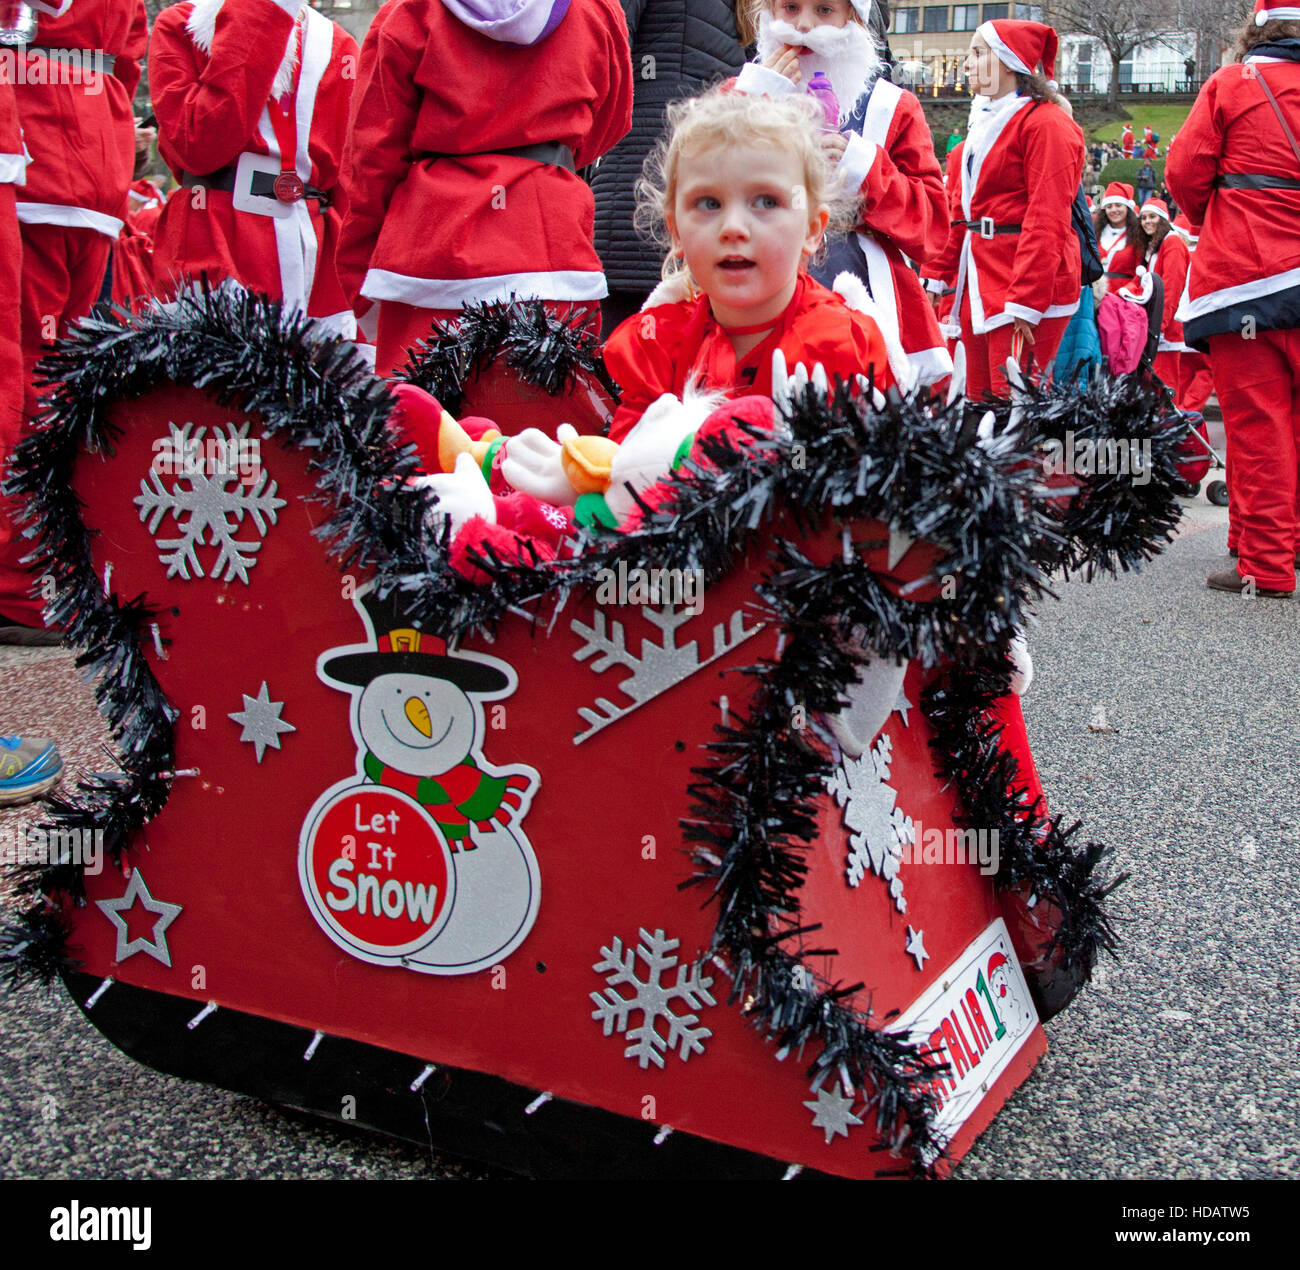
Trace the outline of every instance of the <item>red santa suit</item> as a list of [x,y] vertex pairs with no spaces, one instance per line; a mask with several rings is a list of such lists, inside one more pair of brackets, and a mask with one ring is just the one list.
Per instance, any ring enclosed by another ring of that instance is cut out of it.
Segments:
[[967,397],[978,398],[991,389],[996,395],[1006,395],[1005,361],[1013,350],[1014,320],[1019,316],[1034,326],[1035,343],[1021,352],[1021,363],[1049,367],[1071,315],[1079,307],[1080,254],[1071,211],[1082,173],[1084,150],[1082,133],[1062,108],[1011,93],[974,113],[967,138],[953,152],[951,163],[960,178],[949,182],[948,197],[953,230],[944,254],[921,270],[928,279],[956,286],[954,312],[959,315]]
[[[393,0],[375,17],[363,45],[344,177],[351,201],[339,251],[340,275],[359,313],[379,301],[377,369],[382,373],[400,364],[434,317],[453,314],[472,302],[530,298],[587,306],[595,313],[608,288],[593,243],[594,202],[590,189],[575,173],[612,147],[630,129],[632,80],[626,21],[617,0]],[[525,110],[508,104],[511,92],[524,93]]]
[[830,377],[852,381],[857,374],[871,375],[881,389],[892,383],[884,340],[877,323],[807,275],[801,273],[789,305],[757,346],[738,359],[728,333],[714,319],[707,296],[665,304],[655,304],[652,294],[646,308],[617,327],[604,346],[605,365],[624,393],[611,425],[610,439],[621,442],[651,404],[667,393],[682,398],[688,383],[696,379],[702,389],[723,391],[730,397],[772,394],[772,356],[780,348],[790,369],[802,361],[810,370],[820,362]]
[[[920,264],[941,254],[947,243],[949,226],[942,170],[935,155],[932,135],[917,96],[890,83],[865,27],[853,22],[840,29],[822,25],[805,33],[764,11],[760,16],[756,61],[745,65],[736,81],[737,90],[777,97],[803,91],[816,70],[826,71],[841,106],[841,131],[849,138],[837,172],[844,189],[856,191],[854,233],[829,236],[825,260],[810,267],[811,274],[828,287],[846,269],[862,279],[873,297],[889,346],[899,345],[903,364],[893,368],[898,378],[925,384],[950,376],[953,362],[911,261]],[[811,51],[800,59],[802,78],[798,85],[760,63],[781,45],[809,45]]]
[[[1203,412],[1214,389],[1212,374],[1208,354],[1192,349],[1184,343],[1179,362],[1179,382],[1176,402],[1180,409],[1199,412]],[[1197,232],[1181,212],[1173,221],[1174,228],[1183,237],[1189,253],[1189,274],[1190,270],[1190,257],[1196,252]]]
[[128,192],[128,210],[125,225],[115,245],[112,256],[112,302],[118,306],[129,307],[153,295],[153,236],[167,197],[156,184],[146,178],[140,178],[133,182]]
[[[1257,47],[1239,64],[1220,68],[1204,86],[1169,152],[1165,177],[1171,193],[1201,233],[1189,272],[1187,295],[1177,314],[1189,345],[1209,349],[1227,440],[1229,490],[1239,553],[1237,573],[1254,579],[1257,588],[1290,592],[1295,586],[1294,560],[1300,536],[1297,514],[1297,465],[1300,460],[1300,164],[1259,80],[1265,79],[1293,135],[1300,136],[1300,40],[1278,38]],[[1299,10],[1269,8],[1265,0],[1257,0],[1256,24],[1293,18]]]
[[1108,294],[1116,294],[1136,278],[1138,266],[1144,263],[1143,252],[1129,242],[1127,224],[1113,225],[1104,217],[1107,207],[1118,206],[1137,214],[1134,188],[1130,185],[1113,181],[1108,186],[1100,202],[1096,221],[1099,252],[1108,282]]
[[[1185,349],[1182,328],[1175,315],[1183,293],[1189,265],[1189,252],[1181,237],[1170,228],[1166,232],[1158,247],[1148,253],[1146,263],[1161,279],[1163,288],[1163,304],[1158,349],[1154,364],[1155,373],[1177,398],[1180,379],[1180,362]],[[1150,199],[1140,208],[1143,214],[1153,211],[1169,222],[1168,209],[1163,200]]]
[[299,0],[196,0],[171,7],[158,16],[150,45],[150,89],[158,126],[159,151],[180,182],[161,215],[153,246],[156,294],[169,297],[182,279],[231,279],[321,319],[330,331],[351,338],[356,326],[338,279],[334,260],[345,203],[339,179],[358,50],[348,32]]
[[[147,42],[147,20],[143,0],[27,0],[38,13],[36,37],[14,86],[25,142],[32,159],[16,209],[23,233],[23,343],[27,409],[35,410],[36,398],[30,383],[35,364],[53,339],[64,334],[69,323],[87,314],[100,295],[111,246],[123,227],[134,162],[134,124],[131,104]],[[68,50],[53,58],[40,50]]]
[[[0,62],[0,465],[6,465],[21,435],[24,378],[22,354],[20,284],[22,245],[15,207],[17,186],[22,184],[27,163],[22,140],[14,88]],[[18,562],[30,546],[14,526],[12,502],[0,494],[0,616],[28,625],[40,625],[38,607],[28,595],[33,578]]]
[[1125,124],[1121,136],[1121,145],[1123,154],[1125,158],[1132,157],[1134,146],[1134,135],[1130,124]]

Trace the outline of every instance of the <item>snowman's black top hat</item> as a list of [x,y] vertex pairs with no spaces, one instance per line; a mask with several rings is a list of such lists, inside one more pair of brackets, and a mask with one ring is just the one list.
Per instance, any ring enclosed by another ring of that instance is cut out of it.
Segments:
[[325,659],[320,666],[320,671],[338,682],[361,686],[384,674],[417,674],[450,681],[466,692],[491,693],[507,688],[510,680],[495,666],[469,658],[447,654],[445,640],[412,627],[400,605],[396,590],[381,600],[373,589],[357,596],[369,619],[376,644],[374,651],[349,652]]

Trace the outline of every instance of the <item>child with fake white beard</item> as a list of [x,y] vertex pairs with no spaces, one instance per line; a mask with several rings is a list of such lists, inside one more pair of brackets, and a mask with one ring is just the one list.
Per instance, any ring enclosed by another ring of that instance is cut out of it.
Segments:
[[[733,87],[740,92],[775,97],[805,91],[818,70],[830,81],[840,108],[839,130],[824,133],[823,146],[844,191],[857,190],[855,231],[829,237],[825,262],[813,269],[813,276],[829,287],[849,272],[870,295],[890,351],[890,366],[901,387],[938,382],[951,374],[952,362],[933,313],[908,258],[920,264],[944,251],[949,231],[943,176],[918,98],[890,82],[870,27],[874,0],[754,0],[757,32],[757,59],[743,68]],[[882,41],[884,22],[876,11]]]

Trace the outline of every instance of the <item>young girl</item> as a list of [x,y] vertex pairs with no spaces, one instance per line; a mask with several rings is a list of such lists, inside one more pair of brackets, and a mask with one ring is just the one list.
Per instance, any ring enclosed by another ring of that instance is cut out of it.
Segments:
[[821,142],[845,194],[854,200],[852,232],[829,234],[825,260],[812,266],[812,275],[828,286],[843,270],[858,276],[872,294],[900,364],[893,367],[900,380],[927,384],[946,378],[953,368],[941,332],[909,261],[924,262],[944,251],[949,227],[942,175],[927,122],[917,97],[891,83],[877,45],[885,44],[881,8],[871,0],[749,0],[757,34],[757,59],[743,68],[736,83],[739,91],[776,97],[805,92],[818,70],[829,80],[839,107],[838,130],[829,120]]
[[1146,201],[1139,210],[1141,227],[1149,242],[1145,262],[1162,280],[1164,295],[1158,351],[1154,364],[1156,375],[1174,393],[1179,409],[1184,407],[1180,398],[1180,359],[1186,350],[1181,324],[1174,318],[1184,289],[1189,264],[1189,252],[1181,237],[1172,229],[1167,206],[1163,200],[1153,198]]
[[780,349],[788,366],[821,364],[832,379],[869,375],[881,389],[891,383],[884,341],[876,322],[809,277],[806,267],[821,245],[829,218],[828,173],[820,142],[815,107],[801,97],[776,100],[720,90],[675,104],[669,110],[670,137],[651,158],[651,173],[639,186],[641,224],[660,223],[671,243],[664,284],[651,295],[642,311],[616,328],[603,351],[607,368],[624,392],[611,426],[611,439],[621,442],[654,402],[660,415],[693,384],[734,397],[754,393],[771,396],[773,354]]
[[1113,182],[1108,185],[1094,218],[1102,264],[1106,271],[1107,293],[1114,294],[1135,279],[1138,265],[1143,264],[1148,245],[1139,218],[1133,187],[1119,182]]

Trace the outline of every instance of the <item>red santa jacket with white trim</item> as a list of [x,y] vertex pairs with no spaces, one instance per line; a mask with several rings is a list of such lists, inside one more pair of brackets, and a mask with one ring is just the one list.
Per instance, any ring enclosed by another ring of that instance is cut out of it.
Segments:
[[[15,88],[24,138],[31,160],[18,204],[19,221],[89,228],[115,239],[123,225],[134,161],[132,97],[139,82],[148,33],[144,0],[27,0],[39,12],[35,46],[81,51],[56,63],[39,53],[27,52]],[[116,57],[112,75],[95,71],[97,53]]]
[[1188,247],[1177,233],[1169,229],[1153,257],[1148,255],[1148,264],[1162,280],[1164,296],[1159,342],[1159,351],[1181,352],[1186,350],[1182,326],[1176,316],[1186,282],[1190,260]]
[[1116,293],[1131,282],[1136,276],[1138,266],[1143,262],[1138,250],[1129,244],[1126,225],[1115,227],[1104,222],[1098,237],[1099,255],[1107,276],[1107,287],[1109,295]]
[[236,209],[232,192],[183,184],[171,194],[155,232],[154,277],[157,294],[169,295],[180,277],[233,278],[252,290],[302,305],[312,317],[351,314],[339,284],[334,259],[346,204],[339,177],[359,48],[348,32],[299,0],[196,0],[172,6],[158,16],[150,44],[150,88],[158,125],[159,151],[173,172],[204,176],[239,162],[242,153],[265,157],[331,196],[331,206],[322,212],[313,198],[282,206],[265,199],[268,210],[291,209],[285,218]]
[[1021,317],[1035,325],[1044,317],[1067,316],[1078,307],[1080,288],[1080,252],[1072,221],[1072,205],[1080,184],[1084,158],[1083,135],[1066,111],[1050,103],[1036,103],[1027,97],[1010,97],[991,121],[978,152],[970,150],[970,136],[954,149],[948,164],[955,178],[948,183],[949,214],[952,222],[990,218],[994,225],[1021,225],[1020,232],[987,236],[954,224],[944,254],[922,267],[922,277],[959,287],[959,300],[963,290],[970,301],[972,334],[982,334]]
[[[351,204],[339,253],[340,274],[351,298],[396,301],[427,309],[456,309],[472,301],[504,299],[511,295],[559,300],[597,300],[608,293],[593,241],[594,203],[590,188],[573,172],[528,158],[497,153],[503,149],[547,143],[568,145],[578,168],[588,165],[619,141],[631,126],[632,79],[626,22],[617,0],[575,0],[553,30],[528,45],[500,42],[457,19],[440,0],[390,0],[373,21],[363,45],[345,174]],[[510,93],[520,93],[521,108],[510,104]]]
[[892,385],[884,340],[874,319],[847,305],[843,298],[802,273],[789,305],[770,334],[738,361],[730,339],[713,317],[707,296],[651,307],[623,322],[610,336],[603,350],[605,365],[623,391],[610,428],[611,439],[621,441],[653,402],[667,392],[682,397],[689,382],[697,378],[701,389],[725,391],[729,397],[772,394],[772,353],[780,348],[791,371],[801,361],[810,371],[820,362],[830,378],[852,381],[857,374],[870,375],[875,385],[882,389]]
[[1187,302],[1178,311],[1188,344],[1197,344],[1213,334],[1242,331],[1242,322],[1250,316],[1256,329],[1284,329],[1300,326],[1300,189],[1236,189],[1216,187],[1216,178],[1226,173],[1259,174],[1300,180],[1300,167],[1255,75],[1262,72],[1294,134],[1300,138],[1300,62],[1248,56],[1243,63],[1220,68],[1204,86],[1186,122],[1169,149],[1165,178],[1171,194],[1192,223],[1200,226],[1197,248],[1191,259]]

